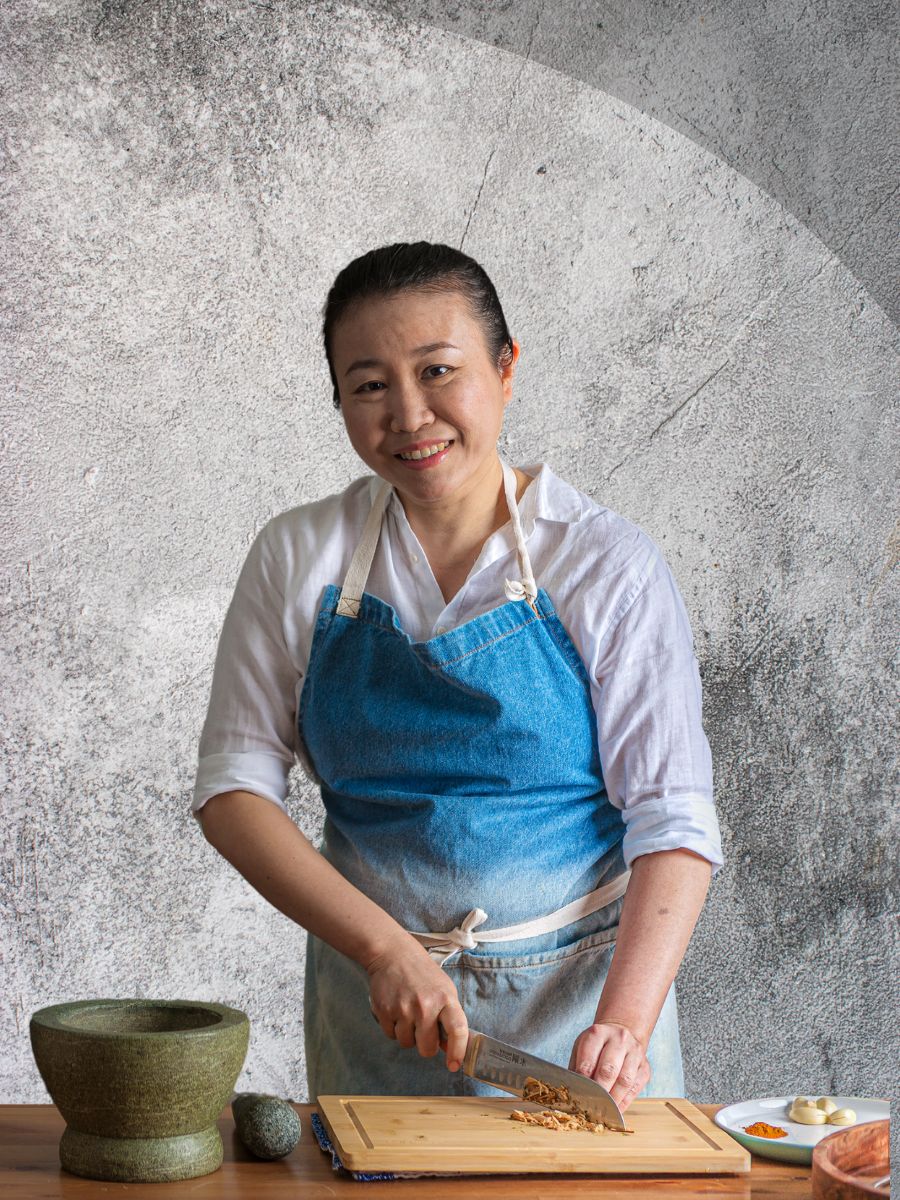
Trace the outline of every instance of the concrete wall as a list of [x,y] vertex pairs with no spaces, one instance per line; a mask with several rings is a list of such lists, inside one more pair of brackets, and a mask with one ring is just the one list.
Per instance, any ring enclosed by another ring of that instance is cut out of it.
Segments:
[[[896,958],[896,756],[891,714],[900,537],[893,497],[892,401],[896,394],[896,173],[890,155],[889,3],[739,4],[389,4],[8,0],[3,5],[4,450],[2,954],[0,1101],[46,1101],[27,1041],[28,1015],[44,1004],[90,996],[199,997],[238,1005],[253,1019],[252,1047],[239,1086],[306,1098],[301,1022],[304,933],[271,909],[205,842],[187,809],[218,632],[243,555],[271,514],[343,487],[365,469],[346,443],[318,340],[319,310],[334,274],[354,255],[384,242],[425,238],[464,247],[491,273],[523,352],[502,447],[514,462],[546,461],[583,490],[639,523],[664,547],[693,620],[726,854],[678,980],[690,1097],[721,1101],[794,1090],[891,1094],[898,1058],[889,983]],[[312,837],[322,824],[318,794],[297,774],[291,812]]]

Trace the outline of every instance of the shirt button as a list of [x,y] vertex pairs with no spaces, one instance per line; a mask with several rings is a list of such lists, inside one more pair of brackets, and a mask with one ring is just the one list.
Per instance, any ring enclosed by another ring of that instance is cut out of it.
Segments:
[[412,553],[411,556],[411,561],[416,565],[419,561],[419,557],[416,553]]
[[447,627],[442,625],[437,627],[437,634],[441,635],[447,632]]

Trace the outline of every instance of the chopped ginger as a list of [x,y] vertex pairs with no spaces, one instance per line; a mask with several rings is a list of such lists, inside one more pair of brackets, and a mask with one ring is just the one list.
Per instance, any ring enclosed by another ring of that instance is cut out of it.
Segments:
[[[609,1128],[605,1123],[592,1121],[584,1110],[575,1105],[566,1086],[554,1087],[541,1080],[527,1077],[521,1099],[549,1106],[540,1113],[512,1110],[510,1119],[555,1130],[566,1130],[602,1133]],[[624,1130],[629,1134],[634,1130]]]

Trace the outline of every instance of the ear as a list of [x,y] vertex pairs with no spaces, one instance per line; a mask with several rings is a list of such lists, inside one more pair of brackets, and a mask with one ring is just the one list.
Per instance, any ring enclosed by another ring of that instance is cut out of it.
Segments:
[[520,345],[516,339],[512,339],[512,357],[501,369],[500,375],[503,392],[503,397],[504,407],[508,404],[512,397],[512,382],[515,369],[520,353]]

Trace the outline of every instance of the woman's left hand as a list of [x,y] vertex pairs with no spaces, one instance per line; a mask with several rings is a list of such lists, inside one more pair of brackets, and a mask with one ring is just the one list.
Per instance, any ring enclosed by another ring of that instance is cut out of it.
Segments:
[[610,1094],[622,1113],[650,1080],[651,1072],[643,1044],[625,1025],[606,1022],[593,1024],[579,1035],[574,1044],[568,1068],[599,1082]]

